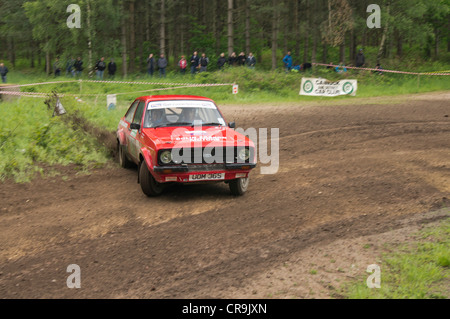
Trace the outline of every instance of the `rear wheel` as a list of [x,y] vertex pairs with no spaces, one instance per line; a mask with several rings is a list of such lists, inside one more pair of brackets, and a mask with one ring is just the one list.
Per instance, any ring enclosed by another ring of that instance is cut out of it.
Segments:
[[159,195],[163,192],[164,188],[164,185],[156,181],[150,172],[145,161],[140,164],[139,171],[139,180],[141,187],[142,190],[144,194],[150,197]]
[[233,195],[238,196],[242,195],[247,191],[249,183],[249,177],[245,177],[247,178],[240,178],[232,180],[229,183],[229,187],[232,194]]
[[122,168],[128,168],[132,167],[133,164],[127,157],[125,150],[124,151],[125,146],[124,146],[119,143],[118,144],[118,149],[119,163]]

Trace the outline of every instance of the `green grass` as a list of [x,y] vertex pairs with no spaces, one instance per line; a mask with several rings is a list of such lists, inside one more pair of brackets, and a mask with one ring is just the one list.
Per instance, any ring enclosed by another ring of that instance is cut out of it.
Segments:
[[368,288],[365,281],[368,275],[357,282],[346,286],[343,292],[346,297],[353,299],[431,299],[450,298],[450,292],[449,286],[450,266],[450,218],[447,218],[437,227],[428,228],[420,233],[417,237],[417,241],[409,244],[404,244],[398,247],[394,247],[392,252],[386,254],[382,257],[381,270],[381,288]]
[[81,170],[105,164],[108,158],[107,151],[92,137],[63,122],[61,117],[52,117],[52,111],[48,110],[42,99],[28,98],[22,98],[13,102],[2,102],[0,109],[0,147],[0,180],[13,179],[17,182],[25,182],[30,180],[35,173],[44,173],[43,166],[62,165],[73,164]]

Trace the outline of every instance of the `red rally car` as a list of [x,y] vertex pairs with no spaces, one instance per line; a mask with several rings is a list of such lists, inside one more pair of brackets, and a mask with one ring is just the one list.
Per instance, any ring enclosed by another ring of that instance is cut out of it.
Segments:
[[235,122],[226,124],[224,117],[212,99],[199,96],[177,95],[140,96],[131,105],[125,115],[119,122],[117,133],[118,151],[120,165],[125,168],[134,163],[138,165],[138,180],[144,193],[148,196],[160,195],[168,184],[173,183],[224,182],[229,184],[232,195],[242,195],[247,191],[249,182],[249,173],[256,165],[255,147],[253,142],[246,136],[235,131]]

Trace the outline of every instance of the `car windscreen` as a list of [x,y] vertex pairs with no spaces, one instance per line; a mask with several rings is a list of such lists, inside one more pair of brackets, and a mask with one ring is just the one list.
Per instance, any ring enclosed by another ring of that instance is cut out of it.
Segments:
[[175,101],[157,101],[149,102],[146,111],[144,121],[144,127],[147,128],[165,127],[172,126],[195,126],[220,125],[224,126],[225,122],[214,103],[209,101],[181,100]]

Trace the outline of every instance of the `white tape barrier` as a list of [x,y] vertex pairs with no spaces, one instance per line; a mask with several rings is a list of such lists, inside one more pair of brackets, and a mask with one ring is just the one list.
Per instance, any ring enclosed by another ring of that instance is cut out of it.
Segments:
[[[154,89],[129,92],[124,92],[114,93],[117,95],[123,95],[140,93],[169,90],[175,89],[186,88],[208,87],[229,86],[233,86],[236,84],[228,84],[181,84],[181,86]],[[4,91],[0,90],[0,94],[19,96],[34,97],[45,97],[53,93],[33,92],[26,92],[8,91]],[[104,94],[93,93],[89,94],[85,94],[79,93],[80,94],[66,93],[60,93],[57,95],[61,97],[68,96],[72,96],[76,97],[81,96],[105,96],[110,95],[106,93]],[[71,81],[63,81],[59,82],[47,82],[47,84],[56,83],[66,83]],[[119,82],[103,81],[109,83],[117,83]],[[130,83],[139,84],[139,82],[127,82]],[[100,82],[102,81],[90,81],[84,82]],[[31,84],[23,85],[24,86],[31,86]],[[40,85],[44,83],[38,83],[35,85]],[[10,86],[15,88],[21,86]],[[160,85],[162,84],[154,83],[153,84]],[[149,84],[148,81],[144,83]]]

